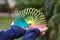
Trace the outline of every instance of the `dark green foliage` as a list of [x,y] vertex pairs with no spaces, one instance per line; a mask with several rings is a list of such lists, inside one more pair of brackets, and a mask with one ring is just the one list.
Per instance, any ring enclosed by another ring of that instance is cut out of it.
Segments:
[[45,0],[17,0],[19,1],[15,0],[17,1],[17,7],[19,10],[30,7],[34,8],[38,8],[38,9],[43,7],[44,5]]

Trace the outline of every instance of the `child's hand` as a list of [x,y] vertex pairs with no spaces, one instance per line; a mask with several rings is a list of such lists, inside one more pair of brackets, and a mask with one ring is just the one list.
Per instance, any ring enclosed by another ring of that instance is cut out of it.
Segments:
[[30,28],[36,28],[40,30],[40,34],[43,35],[44,35],[48,28],[48,27],[45,26],[47,25],[36,25],[34,26],[30,26]]

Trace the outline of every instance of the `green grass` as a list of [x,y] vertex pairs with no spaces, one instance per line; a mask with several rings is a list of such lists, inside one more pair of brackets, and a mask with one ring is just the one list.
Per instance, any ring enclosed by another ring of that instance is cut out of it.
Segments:
[[11,23],[13,19],[12,17],[0,17],[0,28],[1,30],[5,30],[9,28]]
[[[10,28],[11,22],[12,22],[14,18],[10,17],[0,17],[0,30],[6,30]],[[21,40],[21,38],[17,39],[15,40]]]

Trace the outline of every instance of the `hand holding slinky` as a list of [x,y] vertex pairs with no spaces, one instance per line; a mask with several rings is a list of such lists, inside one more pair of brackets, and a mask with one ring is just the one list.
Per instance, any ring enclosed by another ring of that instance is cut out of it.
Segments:
[[40,34],[43,35],[44,35],[48,28],[46,25],[36,25],[34,26],[30,26],[30,30],[32,28],[36,28],[40,30]]

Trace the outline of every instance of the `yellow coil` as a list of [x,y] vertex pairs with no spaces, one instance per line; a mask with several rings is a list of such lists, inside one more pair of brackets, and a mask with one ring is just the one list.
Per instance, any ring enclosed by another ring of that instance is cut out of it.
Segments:
[[18,17],[23,18],[28,24],[33,25],[38,25],[45,24],[46,26],[47,23],[45,19],[46,18],[40,10],[33,8],[26,8],[23,10],[18,12]]

